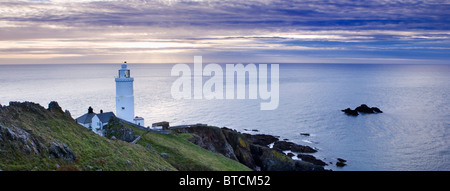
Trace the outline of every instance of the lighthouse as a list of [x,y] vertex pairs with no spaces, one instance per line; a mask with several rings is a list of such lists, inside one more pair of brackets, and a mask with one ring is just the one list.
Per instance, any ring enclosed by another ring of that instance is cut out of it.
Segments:
[[127,67],[126,61],[125,63],[121,65],[121,69],[118,70],[118,75],[115,79],[116,85],[116,111],[117,117],[127,121],[130,122],[134,123],[134,100],[133,83],[134,79],[130,75],[130,71]]

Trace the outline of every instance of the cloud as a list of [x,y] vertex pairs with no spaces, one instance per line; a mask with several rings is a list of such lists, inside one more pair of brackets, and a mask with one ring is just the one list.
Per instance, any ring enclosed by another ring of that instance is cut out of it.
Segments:
[[[265,0],[235,1],[228,0],[216,1],[182,1],[168,0],[164,1],[126,0],[107,1],[101,0],[66,1],[62,0],[42,1],[19,1],[5,0],[0,3],[0,59],[4,58],[13,59],[12,55],[25,58],[31,55],[42,57],[54,58],[59,56],[69,59],[75,56],[98,60],[104,56],[119,55],[161,58],[168,55],[183,57],[193,54],[203,54],[217,57],[219,61],[228,61],[219,58],[242,57],[242,53],[248,54],[248,59],[265,60],[269,57],[292,57],[293,62],[306,55],[311,56],[311,60],[320,60],[321,55],[352,56],[356,53],[363,56],[370,52],[381,57],[388,51],[390,56],[399,56],[399,60],[408,58],[407,51],[415,50],[434,59],[448,60],[449,56],[441,54],[448,50],[450,39],[450,1],[399,1],[374,0],[370,1],[355,1],[351,0],[335,1],[298,0],[276,1]],[[432,50],[437,54],[431,54],[427,51]],[[226,57],[219,54],[231,55]]]
[[227,0],[221,1],[145,1],[141,0],[113,1],[86,1],[54,1],[50,2],[10,1],[2,2],[1,15],[2,20],[15,21],[23,21],[49,23],[73,26],[161,26],[165,27],[188,26],[226,28],[271,28],[278,27],[297,28],[295,27],[318,29],[357,27],[362,29],[391,28],[416,28],[449,29],[449,13],[450,3],[437,3],[433,1],[365,1],[354,1],[346,0],[337,2],[317,1],[234,1]]

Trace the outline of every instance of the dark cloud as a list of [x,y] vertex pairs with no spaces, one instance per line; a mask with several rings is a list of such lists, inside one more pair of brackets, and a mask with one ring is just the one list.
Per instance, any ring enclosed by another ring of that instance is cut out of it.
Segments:
[[167,4],[156,1],[98,1],[79,3],[70,3],[60,4],[65,8],[58,10],[46,8],[47,2],[22,2],[10,1],[0,3],[3,7],[7,7],[17,10],[26,9],[35,10],[30,14],[23,15],[17,14],[4,14],[0,16],[0,20],[52,23],[74,26],[114,26],[118,25],[125,26],[161,26],[165,27],[176,26],[191,26],[224,28],[235,29],[257,27],[279,27],[326,30],[339,28],[358,27],[358,29],[423,29],[446,30],[450,29],[450,3],[438,3],[431,1],[357,1],[350,0],[336,1],[266,1],[226,1],[205,1],[201,2],[183,1]]
[[[162,1],[132,0],[110,1],[19,1],[7,0],[0,3],[0,42],[26,40],[33,40],[29,47],[20,47],[20,43],[8,42],[0,52],[5,53],[47,53],[53,50],[53,54],[75,53],[92,57],[94,53],[102,54],[129,51],[157,50],[164,51],[183,49],[190,53],[214,51],[214,55],[225,52],[230,55],[237,52],[244,52],[254,55],[274,55],[295,56],[301,54],[320,57],[321,54],[334,55],[352,55],[356,54],[367,55],[363,52],[407,58],[407,51],[422,51],[425,55],[448,59],[444,53],[448,51],[450,38],[450,0],[430,0],[426,1],[414,0],[405,1],[395,0],[344,0],[338,1],[296,0],[274,1],[265,0],[235,1],[228,0],[216,1]],[[95,46],[97,51],[92,51],[76,43],[70,44],[63,41],[76,42],[84,42]],[[156,39],[165,40],[173,44],[159,44],[155,47],[148,45]],[[128,42],[142,42],[142,47],[132,44]],[[58,42],[63,43],[62,47],[52,45]],[[112,48],[108,43],[123,47]],[[437,53],[432,55],[429,50]]]

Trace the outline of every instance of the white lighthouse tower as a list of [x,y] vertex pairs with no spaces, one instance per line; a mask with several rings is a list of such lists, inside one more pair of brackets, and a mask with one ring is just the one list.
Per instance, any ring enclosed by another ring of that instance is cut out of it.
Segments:
[[127,67],[127,65],[125,61],[122,65],[120,70],[118,70],[118,77],[115,78],[116,86],[116,111],[117,117],[130,122],[135,123],[133,122],[134,116],[134,99],[133,84],[134,78],[130,77],[130,71]]

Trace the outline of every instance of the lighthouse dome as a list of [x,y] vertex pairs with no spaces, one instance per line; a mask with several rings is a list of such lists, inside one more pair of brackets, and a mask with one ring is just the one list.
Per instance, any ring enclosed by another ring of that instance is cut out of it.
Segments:
[[126,69],[127,68],[127,64],[125,63],[121,65],[122,70],[123,69]]

